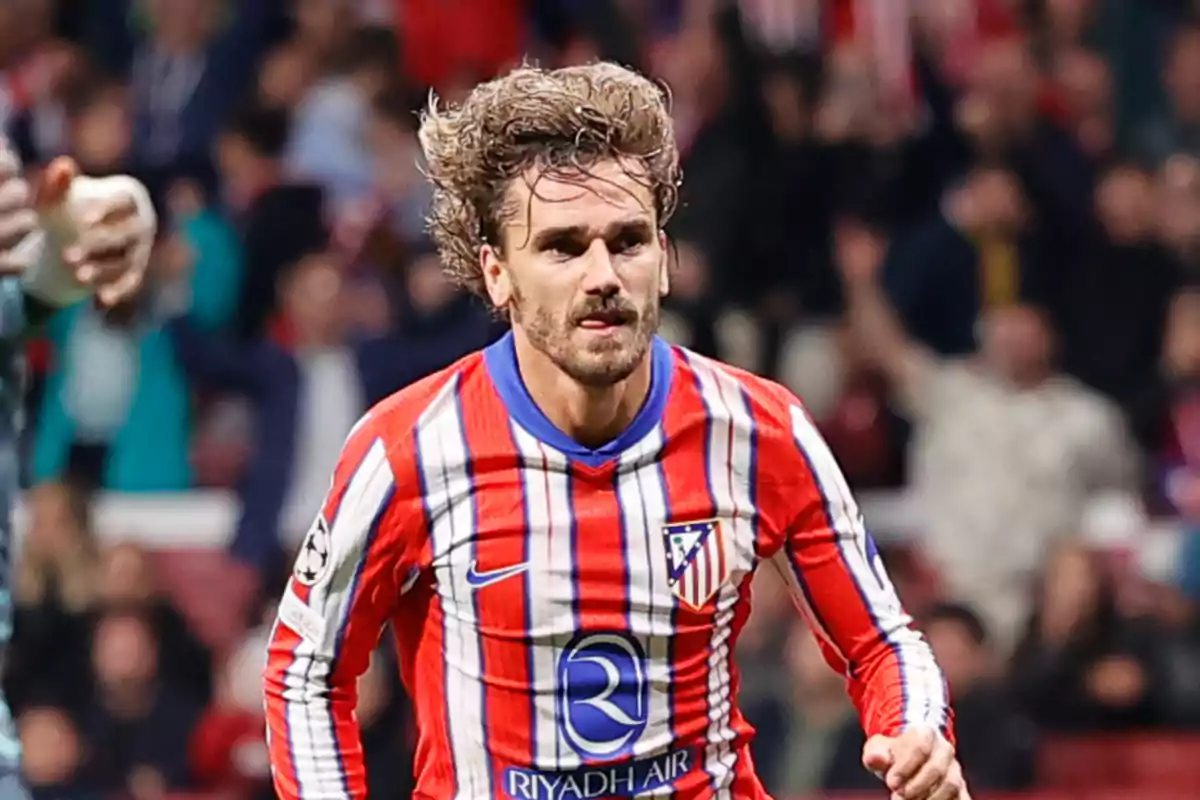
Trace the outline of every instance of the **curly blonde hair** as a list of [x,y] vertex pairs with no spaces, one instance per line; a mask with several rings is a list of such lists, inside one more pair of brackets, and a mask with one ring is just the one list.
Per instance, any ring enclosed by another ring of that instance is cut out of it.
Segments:
[[501,225],[519,213],[507,191],[512,181],[534,168],[538,177],[554,173],[572,180],[597,162],[614,160],[625,166],[625,173],[651,191],[658,225],[663,227],[676,208],[681,173],[666,89],[635,72],[615,64],[602,62],[551,70],[523,66],[498,79],[478,85],[460,105],[443,109],[434,97],[422,115],[418,136],[426,159],[425,172],[435,188],[428,226],[447,274],[454,283],[486,298],[479,251],[486,242],[499,246]]

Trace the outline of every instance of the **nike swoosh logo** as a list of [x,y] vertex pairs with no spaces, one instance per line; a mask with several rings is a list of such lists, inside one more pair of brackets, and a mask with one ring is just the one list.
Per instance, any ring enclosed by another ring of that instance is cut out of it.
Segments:
[[522,563],[487,571],[478,571],[477,562],[473,561],[470,565],[467,574],[467,581],[470,586],[477,589],[486,587],[523,573],[528,569],[528,563]]

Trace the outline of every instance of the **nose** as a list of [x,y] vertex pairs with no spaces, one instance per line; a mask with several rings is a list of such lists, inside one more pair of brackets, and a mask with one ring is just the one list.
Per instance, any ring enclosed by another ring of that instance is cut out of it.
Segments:
[[585,293],[605,296],[609,296],[616,293],[620,290],[620,281],[616,271],[611,254],[605,242],[599,238],[592,242],[584,256],[584,273],[582,287]]

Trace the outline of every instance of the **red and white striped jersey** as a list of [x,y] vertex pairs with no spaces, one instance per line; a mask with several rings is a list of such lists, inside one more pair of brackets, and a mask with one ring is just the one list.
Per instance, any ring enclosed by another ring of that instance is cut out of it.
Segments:
[[520,380],[511,336],[382,402],[350,434],[327,501],[303,545],[272,636],[266,687],[271,760],[277,789],[282,798],[363,798],[367,789],[355,716],[356,683],[388,622],[395,634],[404,683],[415,705],[418,728],[415,798],[574,800],[615,797],[766,798],[749,757],[750,728],[738,710],[734,645],[748,613],[751,574],[766,563],[783,574],[833,666],[843,671],[867,732],[894,734],[911,725],[928,725],[951,735],[946,689],[928,648],[902,609],[863,526],[861,515],[830,452],[795,398],[778,385],[655,340],[649,399],[625,433],[598,451],[584,448],[556,429],[533,403]]

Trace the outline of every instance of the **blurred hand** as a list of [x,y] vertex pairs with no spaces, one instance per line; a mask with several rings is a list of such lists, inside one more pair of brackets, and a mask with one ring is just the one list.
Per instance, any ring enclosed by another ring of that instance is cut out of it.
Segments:
[[95,179],[80,175],[76,163],[63,157],[50,164],[37,193],[36,202],[40,220],[48,235],[48,247],[64,242],[63,261],[80,284],[94,288],[100,301],[110,307],[129,299],[141,288],[156,233],[156,221],[145,188],[134,179],[123,176]]
[[891,800],[970,800],[960,765],[956,760],[954,748],[941,734],[929,727],[909,728],[897,738],[880,735],[871,736],[864,748],[862,762],[865,767],[881,777],[891,793]]
[[38,217],[32,206],[32,189],[21,175],[19,162],[14,152],[7,146],[0,150],[0,275],[21,275],[29,265],[32,254],[30,250],[21,246],[38,227]]

